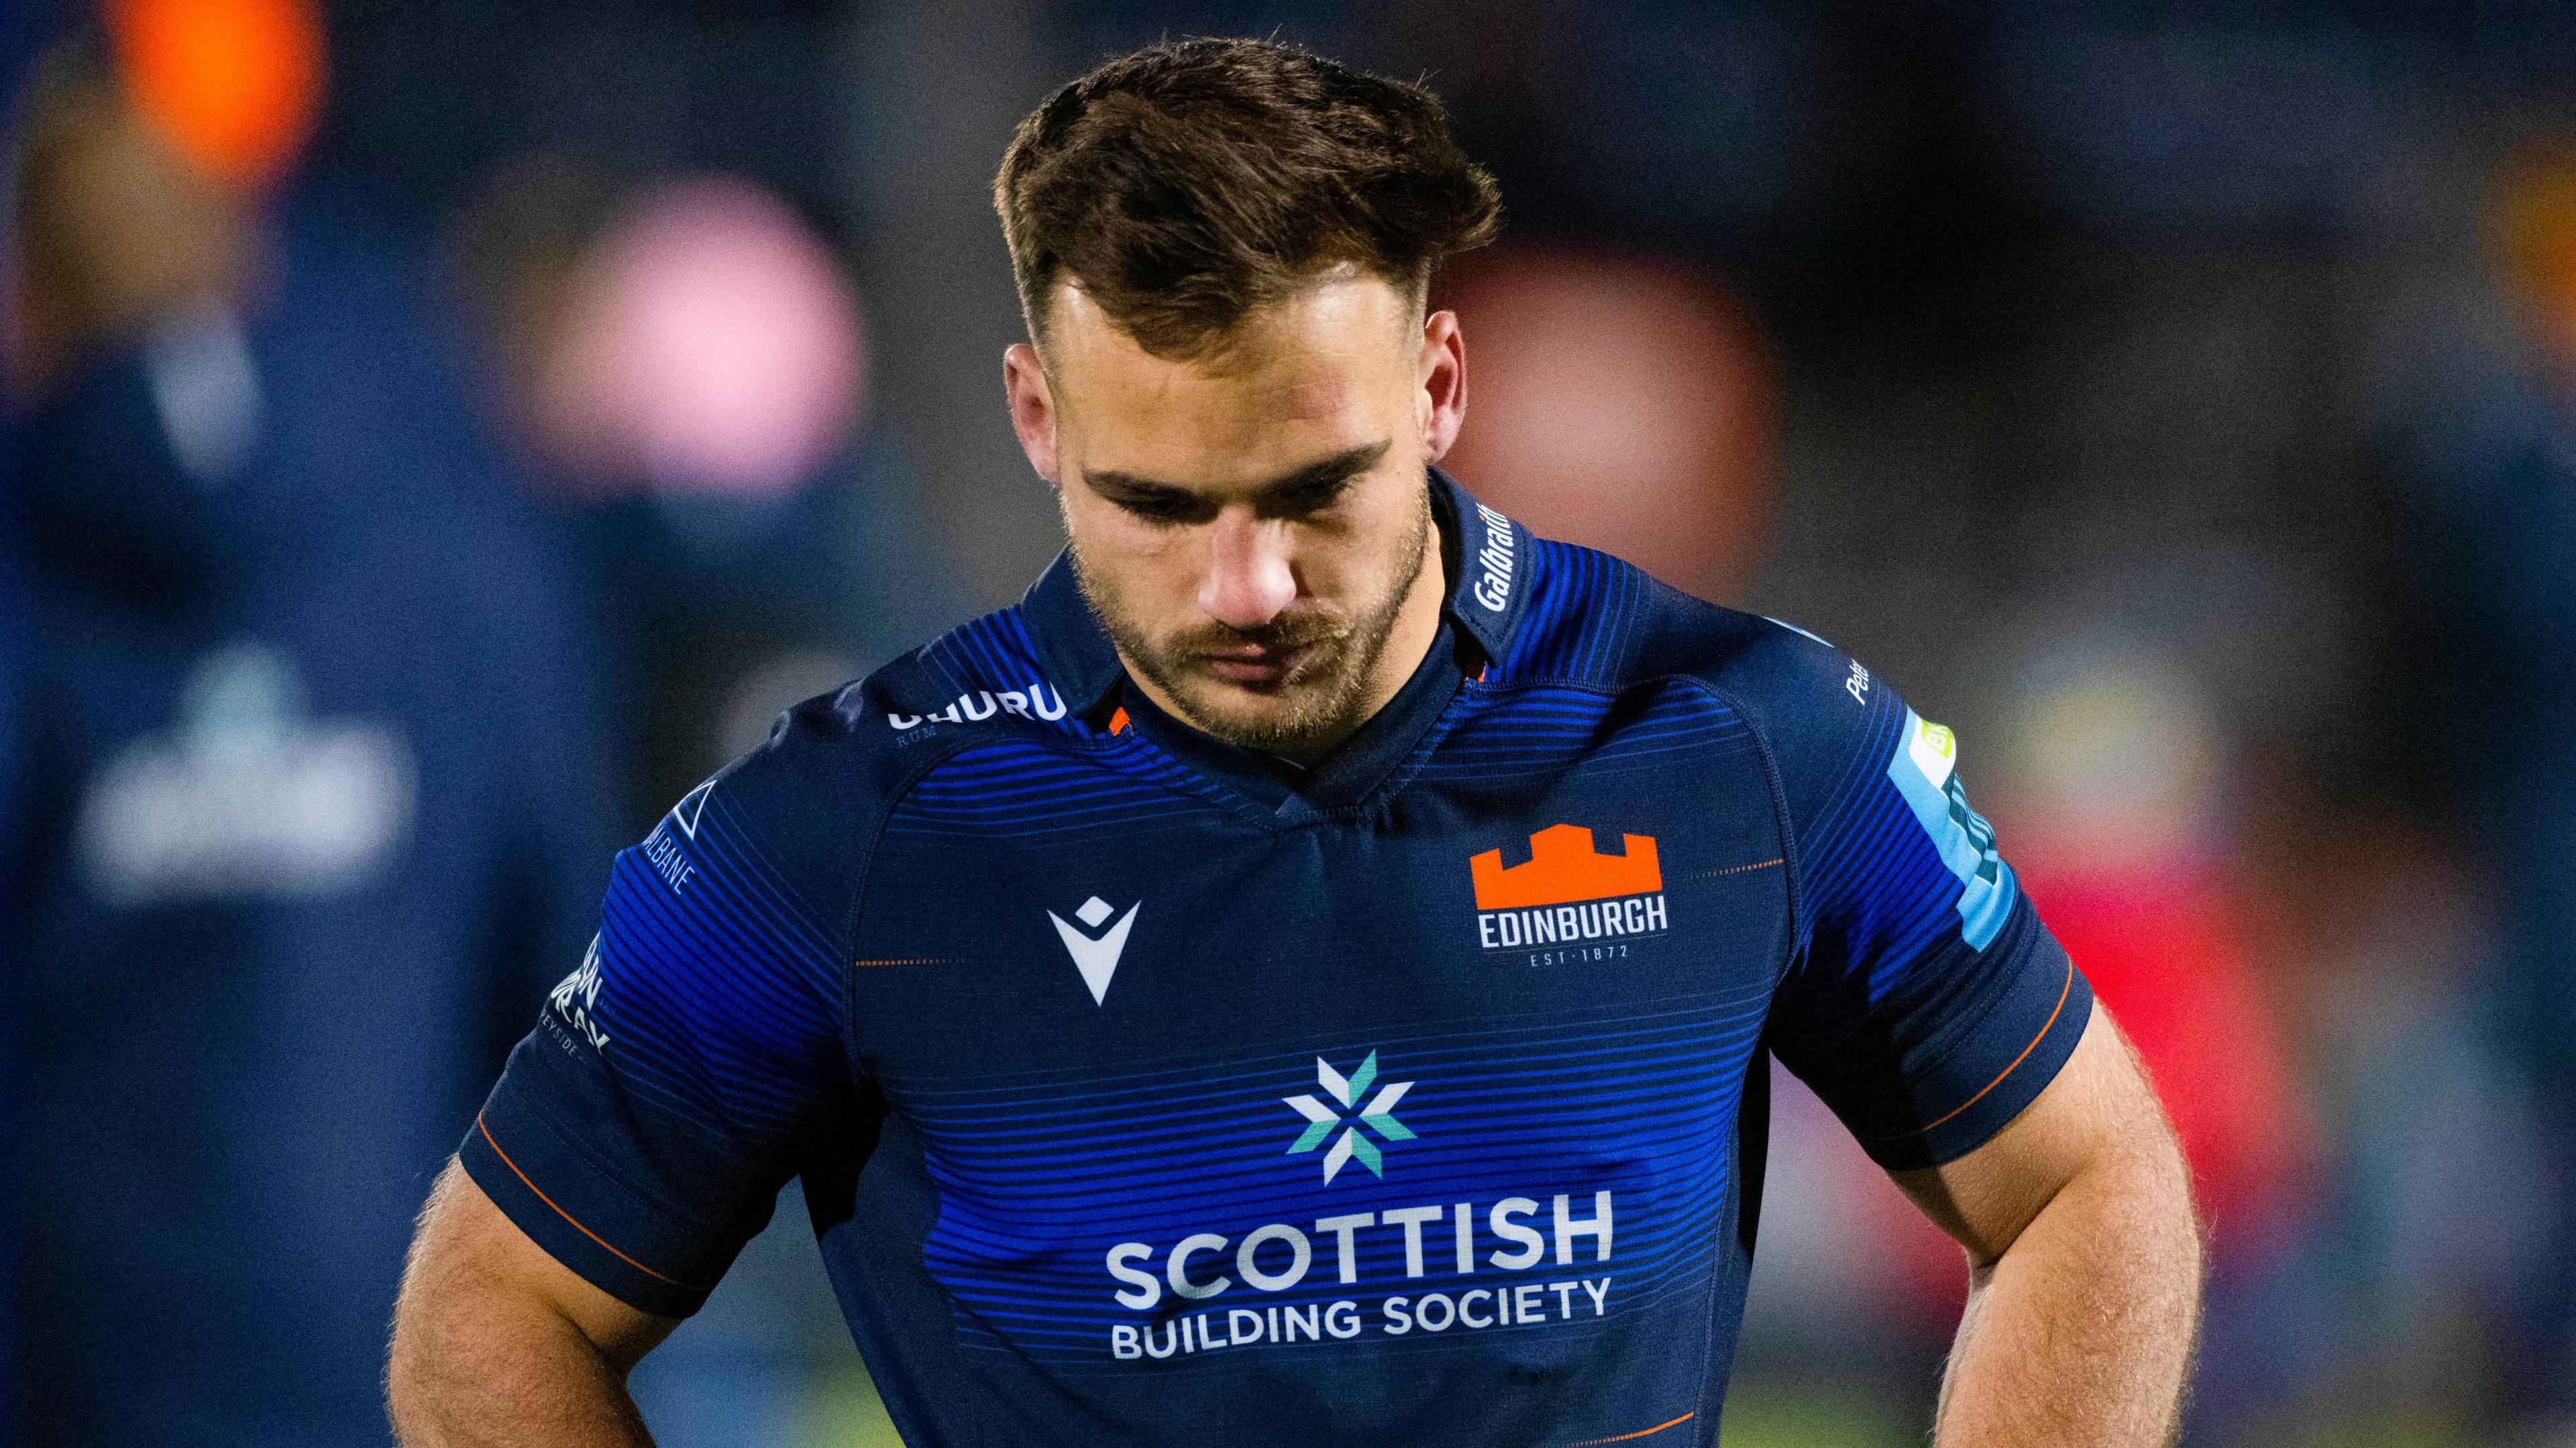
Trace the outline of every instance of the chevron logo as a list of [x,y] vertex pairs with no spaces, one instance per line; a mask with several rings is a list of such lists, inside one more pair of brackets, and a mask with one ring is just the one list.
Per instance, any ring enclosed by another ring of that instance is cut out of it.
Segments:
[[1085,901],[1074,913],[1078,925],[1050,911],[1046,912],[1097,1004],[1105,1006],[1105,994],[1118,965],[1141,905],[1140,898],[1104,930],[1100,929],[1116,911],[1096,894]]

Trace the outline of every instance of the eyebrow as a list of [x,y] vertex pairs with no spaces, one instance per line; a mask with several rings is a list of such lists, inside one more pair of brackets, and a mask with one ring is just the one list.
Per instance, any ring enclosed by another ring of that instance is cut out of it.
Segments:
[[[1349,448],[1309,463],[1254,486],[1250,491],[1256,503],[1340,483],[1374,466],[1387,453],[1392,441],[1383,440]],[[1119,471],[1084,469],[1084,483],[1105,495],[1114,491],[1139,501],[1159,495],[1183,495],[1194,499],[1202,496],[1193,488]]]

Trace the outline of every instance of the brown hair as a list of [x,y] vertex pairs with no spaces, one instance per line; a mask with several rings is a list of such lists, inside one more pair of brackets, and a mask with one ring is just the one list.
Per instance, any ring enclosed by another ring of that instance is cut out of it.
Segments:
[[1061,89],[1022,121],[1003,158],[994,192],[1031,336],[1041,338],[1053,287],[1071,279],[1144,349],[1162,357],[1194,358],[1254,308],[1284,299],[1333,264],[1355,265],[1419,296],[1438,261],[1493,239],[1499,212],[1496,185],[1452,141],[1440,102],[1422,87],[1359,73],[1308,52],[1267,40],[1195,39],[1159,44],[1111,61]]

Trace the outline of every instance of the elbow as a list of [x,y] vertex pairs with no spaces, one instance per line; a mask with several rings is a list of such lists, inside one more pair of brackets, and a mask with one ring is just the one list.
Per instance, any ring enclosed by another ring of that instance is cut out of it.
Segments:
[[435,1184],[419,1216],[392,1314],[383,1383],[387,1413],[398,1442],[408,1448],[421,1448],[447,1440],[437,1425],[441,1388],[459,1377],[458,1354],[470,1347],[471,1333],[460,1333],[458,1325],[472,1318],[473,1277],[466,1253],[460,1250],[449,1211],[462,1171],[452,1163]]
[[2161,1154],[2158,1192],[2167,1205],[2162,1217],[2173,1244],[2169,1249],[2196,1311],[2206,1269],[2207,1247],[2206,1224],[2193,1193],[2189,1164],[2169,1129],[2164,1134],[2164,1148]]
[[2104,1272],[2186,1296],[2196,1304],[2205,1268],[2205,1228],[2194,1198],[2189,1163],[2159,1110],[2100,1142],[2087,1162],[2060,1185],[2015,1238],[1987,1252],[1971,1251],[1971,1269],[1983,1277],[2024,1244],[2038,1245],[2038,1255],[2050,1255],[2062,1245],[2074,1244]]
[[2135,1133],[2124,1149],[2109,1153],[2081,1196],[2098,1226],[2088,1235],[2106,1247],[2126,1244],[2127,1270],[2146,1296],[2160,1299],[2165,1312],[2196,1322],[2207,1256],[2204,1224],[2194,1198],[2189,1164],[2172,1132],[2159,1113],[2149,1129]]
[[386,1412],[397,1443],[412,1448],[431,1441],[422,1431],[424,1424],[423,1366],[398,1308],[383,1381]]

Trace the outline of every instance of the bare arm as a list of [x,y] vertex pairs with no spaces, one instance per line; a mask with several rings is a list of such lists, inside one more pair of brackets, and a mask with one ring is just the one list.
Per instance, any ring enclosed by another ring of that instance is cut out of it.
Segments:
[[2055,1445],[2157,1448],[2173,1439],[2198,1319],[2201,1255],[2184,1163],[2155,1097],[2127,1044],[2097,1003],[2076,1052],[2035,1102],[1987,1144],[1942,1167],[1895,1174],[1923,1211],[1967,1248],[1972,1287],[1941,1394],[1935,1442],[1991,1448]]
[[557,1262],[504,1215],[452,1159],[423,1211],[396,1307],[387,1378],[389,1406],[398,1438],[406,1448],[649,1448],[651,1440],[624,1387],[627,1372],[677,1325],[623,1304]]

